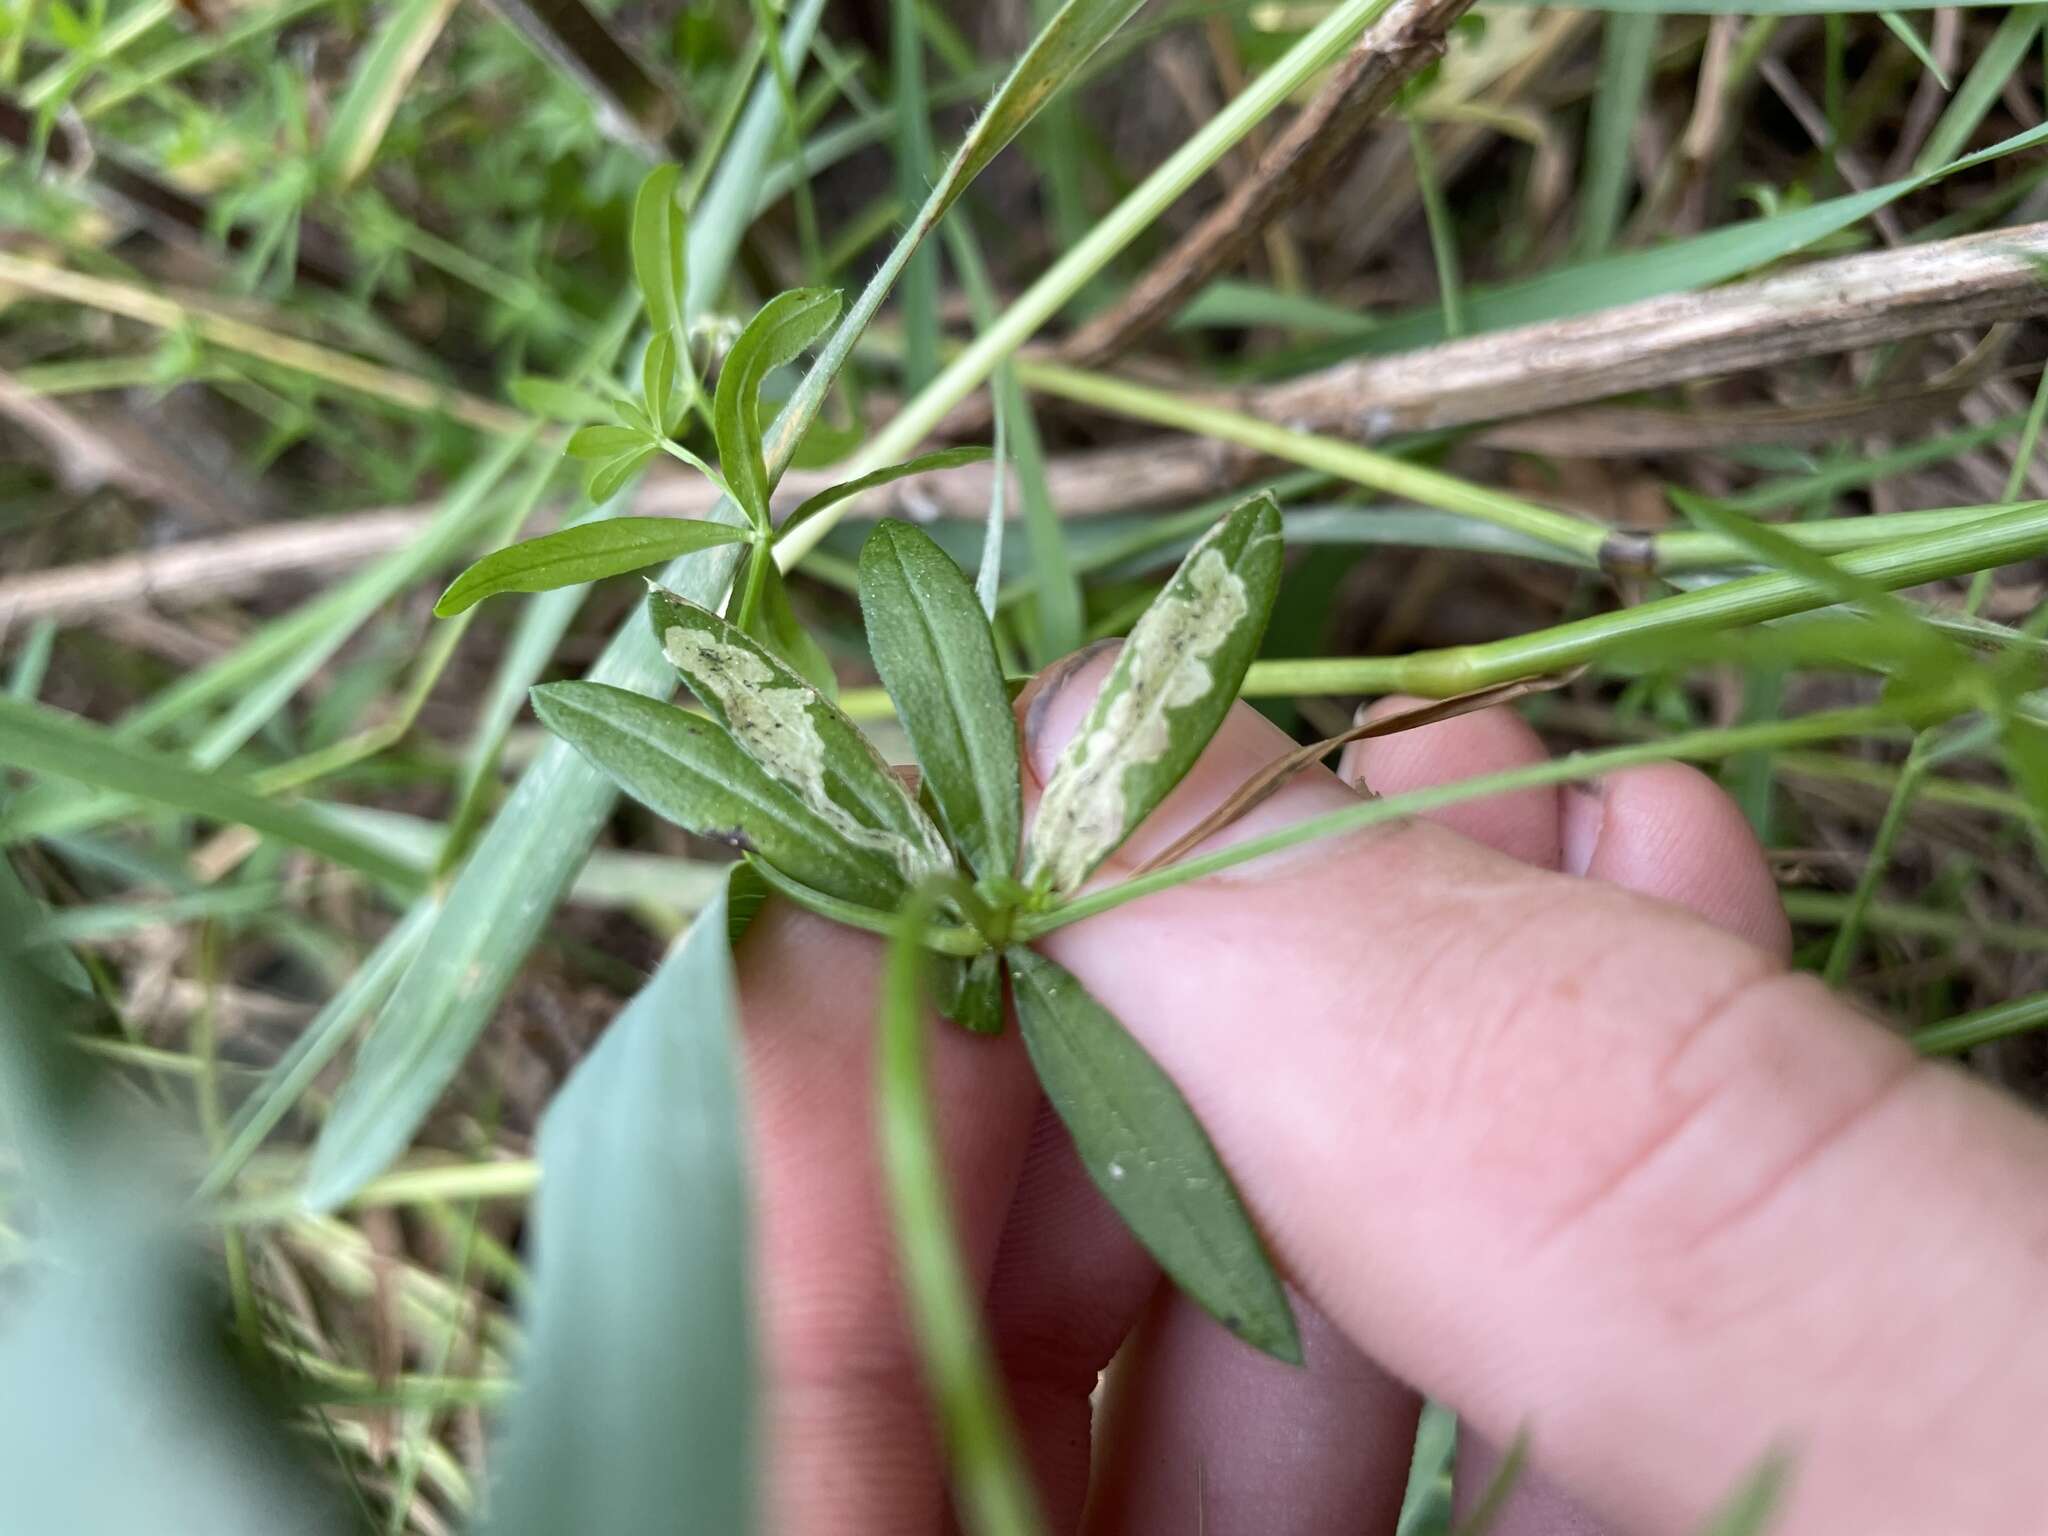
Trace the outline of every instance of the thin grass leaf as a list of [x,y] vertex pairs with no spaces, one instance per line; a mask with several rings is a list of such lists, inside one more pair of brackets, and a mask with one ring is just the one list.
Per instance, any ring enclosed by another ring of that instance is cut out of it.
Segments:
[[371,44],[356,59],[348,85],[330,118],[321,154],[327,176],[339,188],[356,181],[371,165],[399,104],[455,8],[456,0],[403,0],[386,14]]
[[672,345],[682,344],[684,296],[687,286],[687,224],[675,197],[682,169],[674,164],[663,164],[650,171],[637,190],[630,229],[631,262],[650,327],[658,336],[669,336]]
[[471,565],[448,586],[434,607],[437,618],[457,615],[488,597],[508,592],[535,593],[630,573],[692,552],[746,541],[747,531],[728,524],[666,517],[617,517],[580,524],[497,550]]
[[2016,6],[2006,14],[1995,33],[1983,48],[1914,159],[1913,170],[1917,175],[1928,175],[1959,154],[1990,111],[2029,52],[2048,15],[2048,6]]
[[[421,872],[298,805],[264,799],[221,773],[196,770],[175,758],[122,740],[103,727],[44,706],[0,697],[0,764],[61,778],[230,825],[242,825],[404,890],[420,886]],[[0,818],[0,839],[22,835],[7,818]]]
[[981,1291],[966,1272],[944,1175],[929,1078],[919,936],[934,908],[928,895],[909,902],[890,948],[880,1004],[877,1116],[883,1168],[910,1317],[951,1456],[957,1508],[972,1536],[1037,1536],[1044,1530],[1030,1473],[1004,1395],[1003,1381],[983,1330]]
[[1017,859],[1021,824],[1020,772],[1016,725],[988,622],[959,567],[924,533],[909,524],[885,519],[864,544],[860,559],[860,602],[874,664],[910,738],[943,828],[976,873],[984,877],[1011,876]]
[[1762,1536],[1780,1505],[1790,1480],[1792,1463],[1789,1455],[1775,1451],[1767,1457],[1730,1499],[1701,1529],[1699,1536]]
[[803,502],[783,521],[783,532],[831,506],[872,489],[907,478],[988,460],[993,450],[981,446],[967,445],[940,450],[845,481],[817,493]]
[[[330,1210],[396,1158],[464,1060],[586,857],[614,802],[611,783],[565,744],[553,744],[526,770],[467,863],[443,892],[444,909],[359,1054],[354,1073],[337,1098],[306,1175],[301,1198],[308,1207]],[[701,314],[725,282],[743,229],[752,215],[761,174],[776,143],[780,106],[772,81],[752,93],[690,223],[686,320]],[[613,637],[590,674],[591,680],[664,695],[673,689],[673,674],[638,614]],[[729,584],[733,561],[715,550],[670,566],[660,579],[699,601],[718,603]],[[806,56],[824,0],[795,0],[784,19],[785,54],[794,66]],[[736,521],[735,509],[722,501],[711,520]]]
[[790,666],[711,611],[658,588],[648,595],[648,618],[665,654],[714,720],[760,768],[835,830],[840,839],[883,858],[901,877],[896,890],[869,904],[892,907],[905,891],[931,876],[951,872],[952,860],[941,835],[856,725]]
[[1525,1474],[1529,1447],[1528,1433],[1524,1429],[1516,1434],[1477,1501],[1472,1505],[1467,1515],[1452,1528],[1449,1536],[1488,1536],[1499,1521]]
[[773,482],[766,462],[759,413],[761,388],[770,373],[795,359],[829,329],[842,307],[839,294],[833,290],[803,289],[780,294],[761,307],[735,341],[719,373],[713,404],[713,422],[722,472],[735,500],[759,528],[769,528]]
[[1152,605],[1134,626],[1088,716],[1062,753],[1040,802],[1026,859],[1025,883],[1062,896],[1074,890],[1117,848],[1188,772],[1228,713],[1265,630],[1282,571],[1281,522],[1276,501],[1266,494],[1243,503],[1196,544]]
[[1300,1364],[1300,1340],[1287,1296],[1226,1170],[1178,1089],[1123,1026],[1061,966],[1027,948],[1008,952],[1020,1028],[1040,1083],[1068,1130],[1091,1179],[1177,1285],[1235,1335],[1278,1359]]
[[1599,76],[1587,136],[1579,222],[1574,249],[1581,261],[1598,257],[1610,246],[1619,227],[1633,172],[1633,139],[1640,120],[1661,22],[1655,13],[1622,13],[1605,18]]
[[738,1076],[738,1007],[729,946],[727,896],[719,895],[570,1076],[542,1120],[537,1150],[543,1176],[534,1207],[536,1247],[521,1384],[491,1464],[499,1470],[483,1530],[490,1536],[638,1536],[658,1530],[698,1536],[733,1536],[757,1529],[759,1371],[749,1257],[748,1164]]
[[1918,31],[1906,17],[1896,10],[1887,10],[1879,13],[1881,21],[1936,80],[1943,90],[1953,90],[1951,80]]
[[666,86],[616,38],[604,16],[578,0],[492,0],[491,8],[517,31],[536,53],[564,75],[593,103],[595,123],[604,133],[649,157],[662,152],[681,115]]
[[754,853],[791,877],[826,894],[866,906],[887,908],[900,900],[907,885],[890,848],[819,793],[809,799],[759,765],[720,723],[623,689],[588,681],[544,684],[531,691],[536,717],[634,798],[685,829]]
[[[918,0],[892,0],[890,11],[891,92],[895,121],[895,163],[898,193],[904,208],[915,207],[927,195],[933,154],[930,107],[925,88],[922,27]],[[913,393],[924,386],[937,370],[939,343],[939,275],[937,251],[923,245],[909,256],[902,273],[900,306],[904,338],[902,377],[905,390]]]

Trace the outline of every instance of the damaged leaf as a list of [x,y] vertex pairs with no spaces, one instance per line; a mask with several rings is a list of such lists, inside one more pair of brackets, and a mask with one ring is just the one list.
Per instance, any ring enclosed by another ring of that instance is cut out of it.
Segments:
[[759,766],[721,724],[637,693],[592,681],[545,684],[531,690],[532,706],[542,723],[648,808],[694,833],[747,849],[804,884],[852,903],[887,908],[899,901],[905,887],[896,861],[883,849],[844,838],[836,824]]
[[952,872],[953,859],[937,829],[857,727],[789,665],[716,614],[658,588],[649,597],[649,616],[667,659],[677,668],[708,714],[764,773],[791,792],[843,844],[883,858],[897,872],[898,884],[885,900],[867,903],[893,908],[903,891],[932,876]]
[[1062,753],[1038,806],[1027,863],[1025,883],[1059,895],[1073,891],[1110,855],[1182,779],[1223,722],[1261,641],[1279,582],[1282,552],[1280,514],[1271,495],[1261,495],[1236,508],[1194,546],[1167,585],[1134,626],[1087,718]]

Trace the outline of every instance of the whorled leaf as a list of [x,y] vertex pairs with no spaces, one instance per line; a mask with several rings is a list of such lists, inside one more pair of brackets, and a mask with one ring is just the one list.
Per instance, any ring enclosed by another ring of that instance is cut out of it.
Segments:
[[626,690],[588,681],[545,684],[532,690],[533,707],[541,722],[636,799],[689,831],[747,849],[804,884],[855,904],[887,908],[899,900],[904,888],[902,873],[890,850],[871,837],[864,842],[847,838],[841,829],[852,818],[823,816],[794,789],[762,768],[720,723]]
[[713,423],[722,472],[734,498],[760,528],[768,526],[771,482],[765,460],[760,415],[760,391],[769,374],[793,360],[830,328],[842,307],[840,295],[833,290],[805,289],[785,292],[768,301],[747,324],[729,352],[720,371],[713,399]]
[[1017,857],[1021,822],[1020,773],[1016,726],[988,621],[964,574],[927,534],[907,523],[885,519],[868,538],[859,559],[859,596],[873,660],[913,746],[943,827],[977,874],[987,877],[1012,875]]
[[946,983],[938,992],[939,1007],[946,1018],[974,1033],[994,1035],[1002,1031],[1004,1020],[1004,1000],[1001,956],[994,950],[986,950],[970,958],[959,960],[940,974]]
[[675,198],[682,168],[671,163],[654,167],[643,180],[636,195],[630,232],[632,266],[652,330],[674,337],[681,331],[686,283],[686,219]]
[[1059,965],[1029,949],[1013,948],[1008,956],[1020,1027],[1040,1084],[1068,1129],[1092,1180],[1178,1286],[1235,1335],[1278,1359],[1301,1363],[1299,1336],[1287,1297],[1229,1176],[1179,1090],[1116,1018]]
[[991,457],[991,449],[970,445],[944,449],[874,471],[829,487],[808,498],[791,512],[782,525],[783,532],[832,506],[874,488],[906,478],[986,460]]
[[506,592],[539,592],[632,572],[695,551],[746,540],[746,531],[729,524],[665,517],[618,517],[569,527],[496,550],[468,567],[449,585],[435,605],[436,617],[450,617],[491,596]]
[[1225,718],[1263,635],[1281,574],[1282,541],[1279,508],[1270,495],[1261,495],[1236,508],[1197,544],[1130,633],[1090,712],[1061,755],[1040,802],[1026,862],[1025,883],[1056,893],[1070,892],[1110,855],[1186,774]]
[[867,903],[892,908],[905,890],[930,877],[952,872],[953,860],[940,833],[858,727],[786,663],[713,612],[657,588],[649,594],[649,617],[665,654],[709,713],[761,770],[791,793],[846,845],[885,859],[902,882],[886,899]]

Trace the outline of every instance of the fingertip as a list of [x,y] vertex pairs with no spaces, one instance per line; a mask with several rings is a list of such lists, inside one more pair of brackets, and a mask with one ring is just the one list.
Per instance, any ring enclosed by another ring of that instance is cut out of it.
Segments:
[[1683,763],[1657,763],[1618,772],[1599,781],[1574,784],[1564,794],[1562,841],[1565,870],[1676,904],[1786,962],[1792,952],[1790,927],[1761,845],[1735,802],[1706,775]]
[[[1546,760],[1548,752],[1532,728],[1510,709],[1492,708],[1349,745],[1340,760],[1339,775],[1346,783],[1361,783],[1375,794],[1385,796],[1529,766]],[[1463,801],[1428,814],[1428,818],[1521,861],[1545,868],[1557,868],[1560,854],[1558,794],[1547,786]],[[1365,714],[1377,721],[1420,706],[1427,701],[1397,696],[1377,700]]]

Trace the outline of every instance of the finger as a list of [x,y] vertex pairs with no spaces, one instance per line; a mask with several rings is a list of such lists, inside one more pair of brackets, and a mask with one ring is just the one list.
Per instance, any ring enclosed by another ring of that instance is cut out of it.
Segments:
[[989,1289],[988,1315],[993,1348],[1010,1390],[1024,1447],[1041,1494],[1048,1529],[1062,1533],[1078,1530],[1088,1492],[1093,1434],[1093,1398],[1102,1373],[1130,1332],[1158,1283],[1159,1270],[1093,1185],[1055,1113],[1041,1102],[1018,1187],[1007,1217]]
[[[868,937],[775,901],[760,913],[738,950],[744,1029],[744,1064],[756,1182],[770,1461],[767,1528],[791,1536],[894,1536],[936,1531],[943,1500],[942,1457],[915,1351],[906,1329],[871,1111],[879,946]],[[931,1086],[940,1121],[940,1152],[968,1262],[985,1278],[1017,1175],[1037,1098],[1035,1083],[1014,1032],[991,1040],[936,1026],[930,1040]]]
[[[1412,1392],[1373,1364],[1310,1304],[1297,1299],[1298,1319],[1310,1344],[1305,1369],[1287,1368],[1254,1353],[1167,1285],[1112,1375],[1088,1525],[1093,1533],[1194,1529],[1313,1533],[1391,1528],[1403,1495],[1419,1402]],[[1506,710],[1491,710],[1350,746],[1339,774],[1383,794],[1516,767],[1543,759],[1543,745],[1521,720]],[[1521,857],[1555,863],[1559,844],[1557,798],[1547,788],[1455,806],[1446,817],[1469,834]],[[1279,732],[1249,724],[1221,745],[1232,753],[1227,772],[1250,771],[1284,754],[1292,744]],[[1372,719],[1413,707],[1415,701],[1387,698],[1367,712]]]
[[[1666,905],[1521,866],[1420,822],[1293,850],[1061,929],[1046,945],[1131,1027],[1188,1094],[1295,1277],[1351,1335],[1401,1374],[1443,1395],[1495,1439],[1531,1423],[1537,1454],[1607,1517],[1651,1531],[1686,1529],[1784,1439],[1801,1450],[1788,1529],[1976,1529],[2016,1523],[2048,1499],[2048,1468],[2026,1453],[2028,1407],[2048,1361],[2028,1300],[2048,1281],[2048,1223],[2029,1192],[2048,1151],[2048,1130],[1983,1086],[1918,1064],[1903,1047],[1757,949]],[[1066,692],[1040,704],[1030,754],[1039,773],[1089,702]],[[1342,786],[1310,773],[1254,813],[1265,825],[1330,807]],[[1202,765],[1174,799],[1198,814],[1235,786]]]
[[[1493,708],[1386,736],[1350,743],[1339,760],[1338,773],[1346,782],[1360,783],[1381,796],[1498,773],[1545,760],[1549,755],[1534,731],[1509,709]],[[1429,813],[1429,819],[1513,858],[1543,868],[1558,868],[1560,857],[1559,791],[1546,785],[1462,802]],[[1392,696],[1375,702],[1366,714],[1378,720],[1419,706],[1420,700]]]
[[1790,927],[1762,849],[1736,804],[1704,775],[1687,765],[1663,763],[1626,770],[1601,781],[1572,784],[1564,798],[1562,843],[1566,870],[1673,903],[1785,961],[1791,953]]

